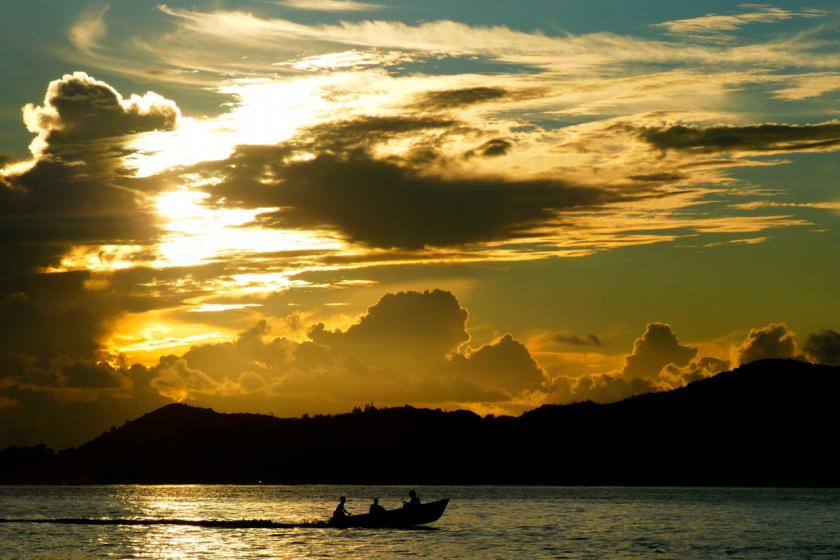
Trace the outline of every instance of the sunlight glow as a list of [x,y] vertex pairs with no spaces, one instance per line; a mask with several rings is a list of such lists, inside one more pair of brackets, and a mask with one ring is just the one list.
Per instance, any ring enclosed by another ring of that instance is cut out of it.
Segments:
[[196,313],[211,313],[250,308],[255,307],[262,307],[262,304],[214,304],[206,303],[189,310],[189,312]]
[[120,351],[128,353],[142,351],[147,352],[156,350],[169,349],[177,347],[188,346],[210,339],[220,338],[222,335],[216,331],[184,337],[166,336],[159,338],[152,338],[150,337],[135,343],[120,347]]
[[229,111],[216,117],[182,118],[177,129],[169,131],[154,131],[137,135],[128,146],[133,152],[124,159],[138,177],[148,177],[176,167],[193,165],[201,162],[221,160],[229,156],[237,145],[274,144],[290,138],[301,128],[314,124],[329,110],[331,104],[323,98],[326,88],[338,80],[333,76],[319,76],[293,80],[241,79],[219,86],[218,92],[233,97]]
[[231,340],[236,337],[236,330],[218,326],[208,329],[207,324],[187,322],[180,320],[168,310],[151,310],[139,313],[128,313],[117,320],[107,338],[102,341],[104,348],[113,356],[123,355],[133,362],[154,365],[164,355],[183,352],[191,346],[198,344]]
[[122,270],[137,266],[142,263],[144,255],[148,258],[149,248],[139,245],[116,245],[107,244],[95,246],[78,246],[74,247],[62,257],[58,266],[47,266],[41,272],[50,273],[58,273],[76,270],[87,270],[95,272]]
[[233,208],[212,208],[202,204],[210,197],[207,193],[183,190],[164,193],[158,196],[156,204],[158,213],[168,220],[164,227],[165,233],[158,246],[159,255],[155,267],[182,266],[191,266],[215,260],[225,256],[244,254],[310,250],[322,251],[342,248],[342,244],[337,240],[325,237],[320,232],[307,232],[264,228],[256,226],[247,226],[261,214],[276,211],[276,208],[239,209]]
[[273,293],[283,291],[293,287],[304,287],[310,285],[309,282],[301,280],[294,280],[290,279],[291,273],[285,272],[279,273],[251,273],[234,275],[232,278],[240,293],[247,294]]

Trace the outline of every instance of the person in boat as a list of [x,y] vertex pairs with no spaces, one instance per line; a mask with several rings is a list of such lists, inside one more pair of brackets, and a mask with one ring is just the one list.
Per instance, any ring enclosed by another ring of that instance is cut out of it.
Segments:
[[414,508],[420,506],[421,502],[414,489],[409,491],[409,496],[410,500],[407,502],[403,502],[403,508]]
[[369,509],[369,513],[372,515],[375,515],[383,513],[386,511],[384,507],[379,504],[379,498],[375,497]]
[[332,518],[334,520],[340,520],[352,515],[345,509],[346,497],[341,495],[339,505],[335,509]]

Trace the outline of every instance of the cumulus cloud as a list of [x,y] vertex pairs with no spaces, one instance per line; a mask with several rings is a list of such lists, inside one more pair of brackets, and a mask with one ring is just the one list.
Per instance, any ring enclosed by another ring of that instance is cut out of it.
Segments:
[[[612,402],[625,399],[639,394],[676,389],[692,382],[718,374],[731,368],[728,360],[707,356],[698,357],[698,348],[686,345],[682,345],[668,324],[654,322],[647,325],[643,334],[634,341],[632,352],[625,357],[625,365],[622,369],[604,373],[588,373],[575,377],[563,375],[556,376],[547,384],[548,400],[554,402],[575,402],[579,401]],[[576,335],[563,335],[557,339],[570,339],[569,344],[588,343],[587,338]]]
[[799,357],[794,332],[783,323],[773,323],[764,327],[751,329],[744,340],[734,351],[739,364],[746,364],[753,361],[764,359],[772,359],[795,358]]
[[149,384],[162,395],[178,402],[182,402],[191,397],[195,398],[202,395],[215,394],[219,388],[219,382],[213,379],[206,373],[200,370],[190,367],[184,359],[173,356],[164,356],[155,369],[155,375]]
[[153,92],[148,92],[142,96],[133,94],[127,99],[107,83],[97,80],[83,72],[73,72],[49,83],[43,105],[26,104],[23,108],[23,118],[28,130],[38,135],[31,145],[32,152],[37,155],[50,151],[54,151],[63,146],[87,142],[94,140],[122,136],[152,130],[171,130],[177,126],[180,116],[180,111],[175,103]]
[[420,292],[403,292],[385,295],[353,324],[345,329],[327,330],[322,323],[309,330],[309,341],[295,342],[281,337],[271,338],[266,322],[260,322],[230,343],[196,345],[181,357],[167,356],[153,370],[152,386],[166,396],[180,400],[245,395],[282,402],[291,413],[301,413],[313,402],[322,408],[345,410],[364,400],[376,400],[379,404],[504,402],[526,393],[543,391],[547,376],[522,343],[508,334],[478,348],[468,348],[467,312],[450,292],[439,290]]
[[496,341],[466,353],[454,355],[446,368],[448,373],[487,387],[502,389],[512,396],[524,390],[536,390],[542,387],[545,380],[545,374],[522,343],[516,340],[510,335],[505,335]]
[[[119,252],[119,246],[149,242],[158,230],[157,218],[146,196],[161,186],[128,177],[123,158],[132,151],[126,146],[126,135],[159,129],[171,129],[177,125],[180,113],[175,103],[151,92],[125,98],[111,86],[80,71],[50,82],[42,105],[27,104],[23,109],[24,120],[29,130],[37,135],[31,144],[34,160],[27,166],[10,167],[0,177],[0,254],[7,248],[10,263],[35,260],[39,266],[51,265],[72,247],[95,241]],[[18,271],[31,270],[25,266],[14,266]],[[19,243],[26,243],[27,250],[21,249]]]
[[679,366],[685,366],[697,355],[698,349],[694,347],[681,345],[669,324],[654,322],[649,324],[641,337],[635,340],[632,353],[627,356],[625,366],[622,371],[623,375],[630,377],[656,377],[664,366],[671,364]]
[[808,357],[817,363],[829,365],[840,365],[840,332],[832,330],[822,330],[809,336],[804,347],[804,351]]
[[613,373],[614,374],[586,375],[570,380],[566,380],[569,393],[566,401],[591,401],[603,403],[616,402],[636,395],[654,392],[660,390],[659,386],[653,379],[638,377],[629,377]]
[[403,292],[396,294],[387,294],[362,317],[358,323],[343,331],[327,331],[322,324],[317,326],[308,333],[311,340],[341,354],[355,354],[366,363],[380,367],[427,367],[454,351],[470,338],[465,328],[468,314],[451,293],[440,290],[423,292]]
[[285,370],[293,359],[294,344],[282,338],[268,340],[269,328],[265,320],[259,320],[255,326],[240,334],[236,340],[231,342],[193,346],[182,357],[192,367],[207,373],[214,379],[222,379],[226,377],[248,372],[254,373],[264,369]]
[[677,388],[692,382],[705,378],[713,376],[730,369],[732,363],[728,360],[709,356],[704,356],[691,361],[690,363],[684,366],[679,366],[673,363],[667,365],[660,371],[660,377],[666,389]]
[[123,156],[130,153],[125,137],[137,133],[158,130],[171,130],[178,126],[180,111],[175,103],[149,91],[141,97],[133,93],[127,100],[111,86],[82,72],[73,72],[49,83],[42,105],[28,104],[23,107],[23,120],[29,131],[37,135],[29,146],[37,160],[30,165],[0,175],[11,192],[26,192],[28,200],[48,194],[60,198],[62,204],[74,198],[87,206],[97,206],[95,193],[85,192],[62,198],[65,192],[77,188],[94,189],[90,183],[99,182],[101,191],[114,190],[113,180],[126,178],[120,171]]

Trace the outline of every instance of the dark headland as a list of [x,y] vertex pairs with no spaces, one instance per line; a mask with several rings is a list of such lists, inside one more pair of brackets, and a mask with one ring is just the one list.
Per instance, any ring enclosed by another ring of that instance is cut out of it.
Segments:
[[409,407],[378,409],[371,407],[348,414],[287,419],[255,414],[224,414],[180,404],[167,405],[77,447],[57,452],[41,447],[0,450],[0,483],[332,483],[685,485],[746,486],[840,486],[840,463],[835,454],[840,422],[840,367],[821,366],[790,360],[764,360],[667,392],[643,395],[612,404],[546,405],[517,417],[482,417],[467,411],[447,412]]

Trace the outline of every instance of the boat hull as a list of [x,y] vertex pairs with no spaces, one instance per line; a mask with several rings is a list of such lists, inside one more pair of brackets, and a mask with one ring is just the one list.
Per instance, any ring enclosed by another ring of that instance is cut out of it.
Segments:
[[448,504],[449,499],[438,500],[438,501],[425,503],[417,506],[385,511],[377,514],[367,514],[353,515],[338,519],[333,518],[330,522],[330,526],[343,528],[347,527],[370,528],[403,528],[427,524],[438,520],[442,515]]

